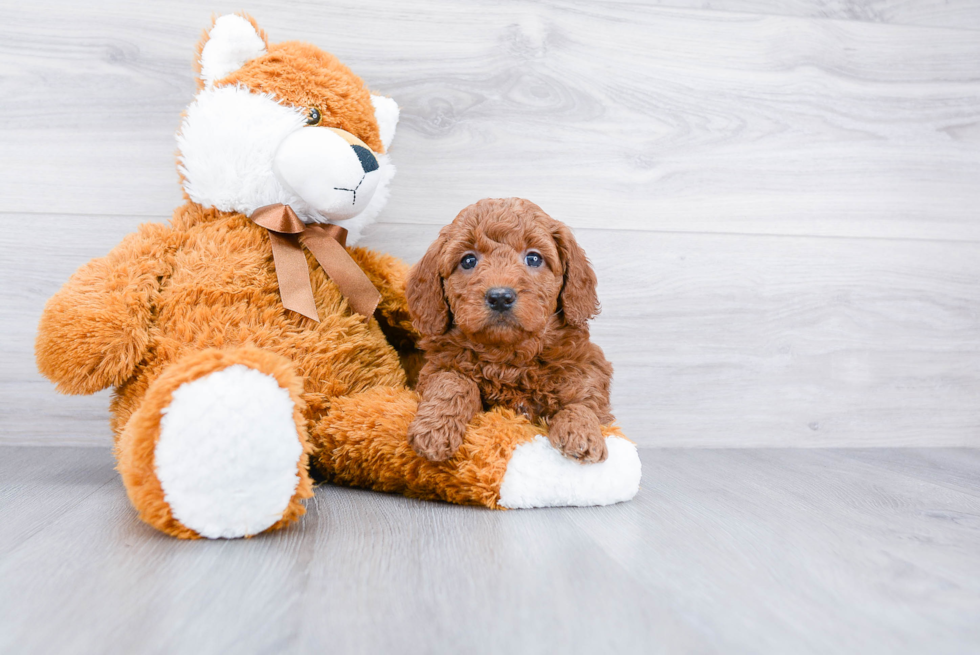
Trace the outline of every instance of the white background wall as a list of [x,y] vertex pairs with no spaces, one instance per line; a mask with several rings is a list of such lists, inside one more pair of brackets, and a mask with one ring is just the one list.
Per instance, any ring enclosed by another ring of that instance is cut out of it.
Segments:
[[[597,267],[603,311],[593,334],[615,364],[614,408],[628,434],[642,445],[735,446],[980,445],[980,3],[969,0],[849,2],[740,0],[649,2],[374,2],[286,3],[256,0],[245,6],[275,40],[308,40],[340,56],[378,92],[395,97],[404,113],[391,153],[399,168],[388,207],[364,243],[416,261],[442,224],[468,203],[485,196],[526,196],[573,227]],[[81,398],[60,397],[34,370],[32,344],[42,304],[80,264],[105,253],[142,221],[165,221],[181,200],[175,169],[173,132],[195,89],[191,66],[195,43],[211,15],[243,9],[237,2],[4,2],[0,19],[0,443],[108,444],[107,393]]]

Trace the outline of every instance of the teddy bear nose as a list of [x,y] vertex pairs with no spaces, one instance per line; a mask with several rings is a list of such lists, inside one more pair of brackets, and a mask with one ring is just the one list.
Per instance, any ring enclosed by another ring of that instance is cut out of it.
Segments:
[[498,312],[502,312],[510,310],[516,301],[517,297],[515,292],[512,288],[499,287],[495,287],[488,290],[485,297],[487,305],[493,310]]
[[364,173],[368,173],[378,169],[379,167],[377,160],[371,151],[364,147],[353,143],[351,146],[358,158],[361,166]]

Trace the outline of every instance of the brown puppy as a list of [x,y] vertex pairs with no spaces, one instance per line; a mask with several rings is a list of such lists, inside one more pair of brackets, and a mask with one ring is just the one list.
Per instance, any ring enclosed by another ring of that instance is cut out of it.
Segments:
[[414,450],[431,461],[449,460],[461,444],[468,423],[480,409],[503,405],[536,420],[547,420],[552,444],[567,456],[586,462],[602,462],[608,453],[599,426],[613,421],[609,401],[612,368],[599,347],[590,341],[587,321],[599,312],[595,274],[568,227],[544,213],[535,203],[519,198],[482,200],[462,210],[411,270],[407,283],[407,302],[427,360],[419,376],[420,406],[407,434]]

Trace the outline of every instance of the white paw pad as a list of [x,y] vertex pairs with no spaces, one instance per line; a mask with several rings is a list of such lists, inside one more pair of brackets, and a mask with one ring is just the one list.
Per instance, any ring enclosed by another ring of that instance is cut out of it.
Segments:
[[583,464],[562,455],[544,436],[539,435],[515,448],[507,467],[500,491],[499,505],[512,509],[540,507],[608,505],[632,499],[638,491],[641,474],[641,465],[635,445],[623,438],[606,437],[608,456],[602,463]]
[[174,391],[170,405],[162,413],[159,438],[155,451],[156,473],[174,517],[206,538],[234,538],[261,533],[281,518],[299,483],[298,464],[303,452],[293,415],[294,405],[287,390],[280,387],[274,378],[242,365],[234,365],[184,384]]

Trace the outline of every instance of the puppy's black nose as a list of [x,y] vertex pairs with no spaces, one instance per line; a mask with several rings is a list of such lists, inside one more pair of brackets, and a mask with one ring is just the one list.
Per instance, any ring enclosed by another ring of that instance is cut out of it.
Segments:
[[517,300],[516,292],[513,289],[504,287],[495,287],[488,290],[485,297],[487,305],[493,310],[499,312],[509,311]]

